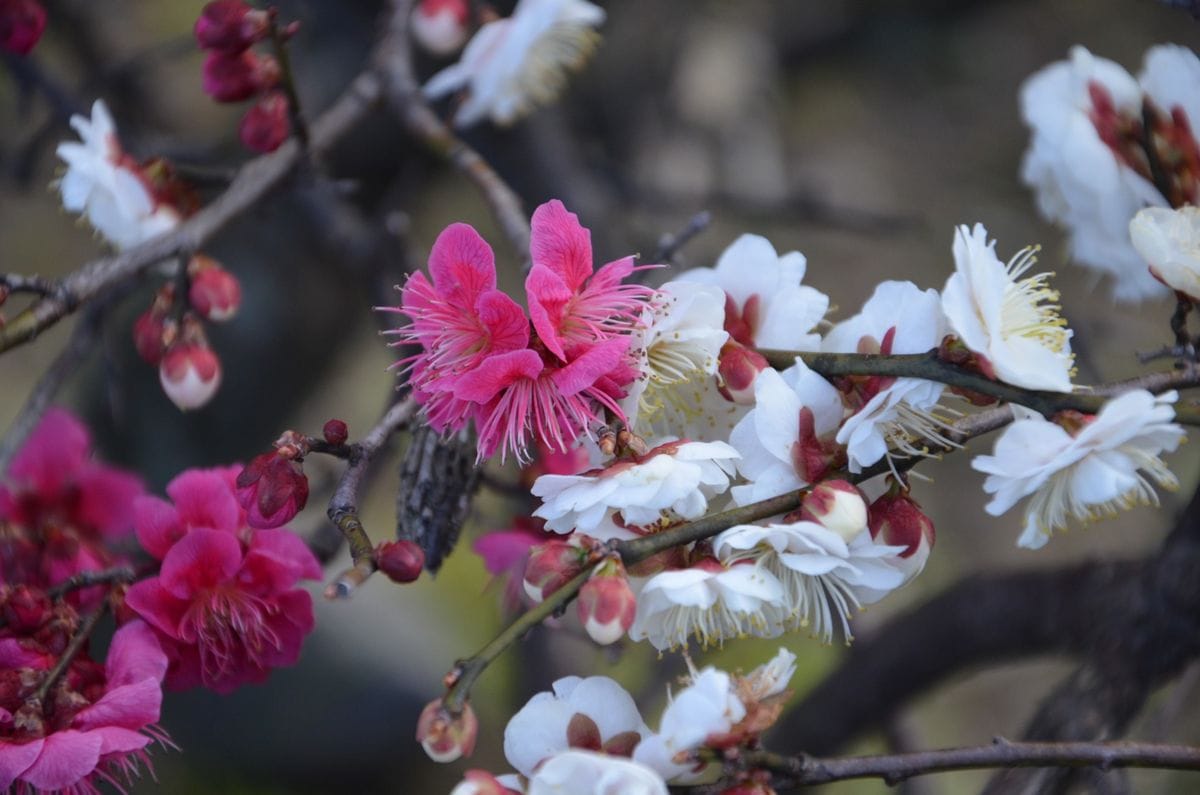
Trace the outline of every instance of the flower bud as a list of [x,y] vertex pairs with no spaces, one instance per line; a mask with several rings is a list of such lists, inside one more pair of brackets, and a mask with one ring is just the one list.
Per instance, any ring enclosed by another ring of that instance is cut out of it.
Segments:
[[721,349],[718,364],[718,373],[721,382],[720,393],[729,400],[740,405],[753,405],[755,401],[754,392],[754,384],[760,372],[769,366],[767,360],[755,350],[730,340]]
[[28,54],[39,41],[46,26],[46,12],[36,0],[0,0],[0,49],[22,56]]
[[247,512],[247,522],[251,527],[264,529],[279,527],[291,520],[306,504],[309,488],[307,479],[303,471],[301,459],[273,450],[255,457],[243,469],[236,479],[237,501]]
[[450,795],[520,795],[516,791],[506,787],[495,777],[489,771],[477,770],[467,770],[463,780],[451,791]]
[[218,264],[215,260],[203,255],[195,255],[188,266],[191,281],[188,296],[189,302],[196,312],[206,319],[213,322],[223,322],[235,316],[241,302],[241,287],[236,277]]
[[164,355],[165,345],[166,326],[165,319],[162,315],[151,308],[138,317],[135,321],[132,329],[135,348],[140,357],[149,364],[155,366],[159,365]]
[[279,63],[271,56],[256,54],[248,50],[235,55],[213,51],[206,58],[203,68],[203,91],[218,102],[239,102],[272,88],[279,83],[280,76]]
[[348,438],[348,426],[344,421],[337,419],[331,419],[323,425],[323,437],[326,442],[331,445],[340,445],[345,444]]
[[439,698],[429,703],[423,710],[418,720],[416,738],[433,761],[441,763],[452,762],[464,756],[469,756],[473,751],[478,732],[478,721],[470,705],[465,704],[460,715],[454,716],[446,709],[443,700]]
[[0,588],[0,616],[3,620],[4,626],[13,632],[20,634],[35,630],[51,619],[52,605],[50,599],[43,590],[31,588],[25,585],[17,585],[10,588]]
[[525,592],[533,602],[538,603],[576,576],[581,572],[586,554],[581,548],[568,541],[550,540],[531,549],[525,569],[523,584]]
[[923,512],[918,504],[902,491],[894,490],[880,497],[872,503],[869,509],[869,527],[872,538],[879,544],[907,547],[892,563],[903,571],[909,580],[922,570],[935,542],[935,532],[933,522]]
[[159,364],[160,382],[166,395],[176,406],[185,411],[202,407],[208,403],[216,393],[220,385],[222,374],[219,359],[203,340],[196,342],[181,339],[166,350]]
[[291,129],[287,99],[281,92],[272,91],[260,98],[245,114],[239,125],[239,138],[243,145],[254,152],[269,153],[278,149],[287,138]]
[[836,533],[848,542],[861,533],[867,526],[867,506],[860,491],[852,484],[843,480],[827,480],[816,485],[802,500],[798,516],[801,520],[815,522]]
[[240,0],[215,0],[205,5],[194,27],[194,34],[200,48],[219,51],[237,55],[269,34],[269,12],[254,9]]
[[609,645],[623,636],[631,627],[635,617],[637,602],[622,565],[618,560],[609,559],[598,566],[596,570],[580,591],[577,602],[580,621],[591,638],[600,645]]
[[410,22],[413,38],[421,48],[432,55],[439,57],[449,56],[461,49],[467,39],[469,11],[466,0],[420,0],[414,12]]
[[402,584],[415,581],[421,574],[426,559],[421,546],[410,540],[402,539],[394,542],[383,542],[376,547],[375,553],[377,568],[394,582]]

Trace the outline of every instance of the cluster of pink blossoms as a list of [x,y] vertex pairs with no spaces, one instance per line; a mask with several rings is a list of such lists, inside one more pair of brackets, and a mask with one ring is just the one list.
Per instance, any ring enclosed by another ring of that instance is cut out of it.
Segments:
[[440,431],[458,430],[474,419],[479,437],[480,460],[498,451],[525,461],[532,436],[551,448],[563,451],[605,413],[624,418],[618,403],[638,373],[630,352],[630,334],[653,290],[623,281],[636,269],[632,255],[609,263],[594,272],[589,231],[557,199],[537,207],[532,219],[531,242],[532,267],[525,282],[529,313],[497,287],[493,250],[469,224],[453,224],[441,233],[428,259],[431,279],[418,272],[403,287],[402,307],[388,309],[406,314],[412,322],[396,331],[402,344],[417,343],[423,350],[401,363],[411,368],[411,384],[431,426]]

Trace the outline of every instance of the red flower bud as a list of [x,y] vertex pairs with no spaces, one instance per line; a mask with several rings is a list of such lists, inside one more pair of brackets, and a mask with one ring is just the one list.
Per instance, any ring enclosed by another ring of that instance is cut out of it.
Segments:
[[203,68],[203,91],[218,102],[239,102],[272,88],[279,83],[280,76],[280,66],[272,56],[260,55],[247,51],[234,55],[213,51],[207,56]]
[[759,373],[769,365],[766,359],[756,351],[731,340],[721,348],[717,370],[721,381],[720,393],[729,400],[740,405],[752,405],[754,401],[754,384]]
[[152,308],[146,311],[135,320],[132,331],[135,348],[141,358],[149,364],[155,366],[159,365],[164,355],[166,326],[164,317]]
[[268,153],[277,150],[290,134],[291,127],[287,99],[281,92],[273,91],[263,96],[247,111],[239,125],[239,138],[244,146],[253,151],[261,153]]
[[425,50],[435,56],[442,57],[450,55],[462,48],[467,38],[469,11],[466,0],[421,0],[413,14],[410,23],[414,40]]
[[348,426],[344,421],[337,419],[331,419],[323,425],[323,436],[326,442],[331,445],[342,445],[348,440]]
[[418,720],[416,738],[433,761],[444,763],[452,762],[464,756],[469,756],[473,751],[478,732],[478,720],[469,704],[464,705],[462,713],[457,716],[451,715],[445,706],[443,700],[439,698],[429,703],[422,712]]
[[853,484],[843,480],[828,480],[817,484],[803,499],[796,517],[801,520],[815,522],[838,534],[848,542],[861,533],[867,526],[867,507],[861,492]]
[[265,38],[269,32],[269,12],[254,9],[240,0],[215,0],[205,5],[194,27],[194,35],[201,48],[235,54],[242,52],[255,43]]
[[28,54],[41,38],[46,25],[46,12],[36,0],[0,0],[0,49],[22,56]]
[[410,540],[403,539],[395,542],[384,542],[378,545],[375,551],[377,568],[393,581],[402,584],[415,581],[422,572],[425,560],[424,552],[418,544]]
[[521,795],[516,791],[502,785],[497,778],[487,771],[475,769],[466,771],[464,778],[452,791],[450,795]]
[[238,279],[218,264],[215,260],[203,255],[195,255],[188,266],[191,279],[188,296],[189,302],[196,312],[206,319],[213,322],[223,322],[235,316],[241,302],[241,288]]
[[159,364],[160,382],[166,394],[176,406],[185,411],[202,407],[210,401],[220,386],[222,373],[219,359],[203,340],[193,341],[184,339],[176,342],[165,351]]
[[19,634],[35,630],[50,620],[52,613],[52,603],[44,591],[23,585],[18,585],[11,588],[0,589],[0,614],[6,628]]
[[609,560],[601,564],[581,589],[577,601],[580,620],[589,636],[599,645],[609,645],[623,636],[632,625],[636,612],[637,600],[630,586],[623,567],[619,561]]
[[869,527],[873,539],[882,544],[906,547],[894,562],[910,579],[922,570],[935,542],[935,532],[933,523],[916,502],[903,491],[893,490],[874,501],[869,508]]
[[532,548],[525,569],[523,584],[526,594],[536,603],[542,602],[544,598],[558,589],[581,572],[586,554],[581,548],[568,541],[551,540]]
[[255,528],[273,528],[282,526],[292,519],[306,505],[309,488],[300,459],[273,450],[255,457],[243,469],[236,480],[237,500],[247,512],[247,523]]

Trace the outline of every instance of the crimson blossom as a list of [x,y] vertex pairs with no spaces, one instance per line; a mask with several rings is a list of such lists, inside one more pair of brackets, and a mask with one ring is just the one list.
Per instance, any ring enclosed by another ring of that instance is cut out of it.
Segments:
[[226,469],[185,471],[166,487],[174,504],[148,496],[135,501],[135,530],[144,549],[163,562],[158,575],[133,584],[127,595],[127,605],[156,629],[171,661],[165,684],[175,690],[201,685],[220,693],[230,693],[242,684],[265,681],[272,668],[291,665],[298,659],[303,639],[315,626],[310,593],[296,586],[301,579],[320,579],[322,569],[314,556],[298,537],[286,529],[252,529],[235,496],[236,467]]

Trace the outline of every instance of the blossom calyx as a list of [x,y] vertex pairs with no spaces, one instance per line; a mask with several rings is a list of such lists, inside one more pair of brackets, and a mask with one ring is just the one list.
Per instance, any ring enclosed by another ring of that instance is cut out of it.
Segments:
[[755,399],[754,384],[760,372],[769,366],[767,360],[758,352],[731,339],[722,346],[718,363],[718,374],[720,378],[720,393],[729,400],[740,405],[754,405]]
[[190,280],[188,299],[191,306],[201,317],[213,322],[225,322],[236,314],[241,302],[241,287],[236,277],[220,265],[216,260],[201,254],[194,255],[187,266]]
[[907,559],[919,554],[927,557],[935,542],[935,529],[932,521],[908,494],[907,490],[896,486],[873,502],[868,509],[868,525],[872,538],[879,543],[891,546],[903,546],[907,549],[898,556]]
[[287,138],[291,130],[288,100],[281,91],[269,91],[259,98],[257,102],[247,110],[239,125],[239,139],[245,147],[252,151],[264,154],[272,152],[279,148]]
[[203,64],[203,91],[219,103],[240,102],[272,88],[278,84],[281,76],[281,68],[275,58],[267,55],[258,55],[250,51],[233,54],[211,51]]
[[222,374],[220,360],[209,346],[197,319],[193,316],[185,316],[179,338],[166,349],[159,363],[160,382],[166,395],[183,411],[199,408],[207,404],[216,393],[220,385]]
[[636,614],[637,600],[631,588],[623,566],[619,559],[610,558],[598,565],[591,577],[581,589],[577,601],[579,618],[589,636],[599,645],[609,645],[623,636],[632,625]]
[[269,33],[270,15],[268,11],[255,9],[240,0],[214,0],[203,7],[194,27],[194,34],[200,48],[231,54],[241,53],[257,42],[267,37]]
[[539,603],[576,576],[582,571],[587,557],[587,552],[573,541],[550,540],[531,549],[524,575],[523,584],[525,592],[533,602]]
[[284,444],[278,449],[257,456],[246,465],[236,479],[237,501],[247,512],[247,522],[251,527],[264,529],[280,527],[292,519],[306,505],[309,489],[308,482],[303,470],[301,456],[295,455],[292,446]]
[[393,581],[402,584],[416,581],[424,567],[425,556],[421,546],[410,540],[402,539],[398,541],[381,542],[375,549],[375,557],[377,568]]
[[867,527],[868,517],[867,507],[862,495],[857,487],[845,480],[826,480],[818,484],[802,499],[801,506],[795,518],[799,520],[814,522],[836,533],[847,541],[851,540]]
[[478,733],[478,720],[470,705],[465,703],[457,716],[449,712],[442,698],[438,698],[426,705],[418,719],[416,737],[430,758],[435,762],[448,763],[472,754]]

